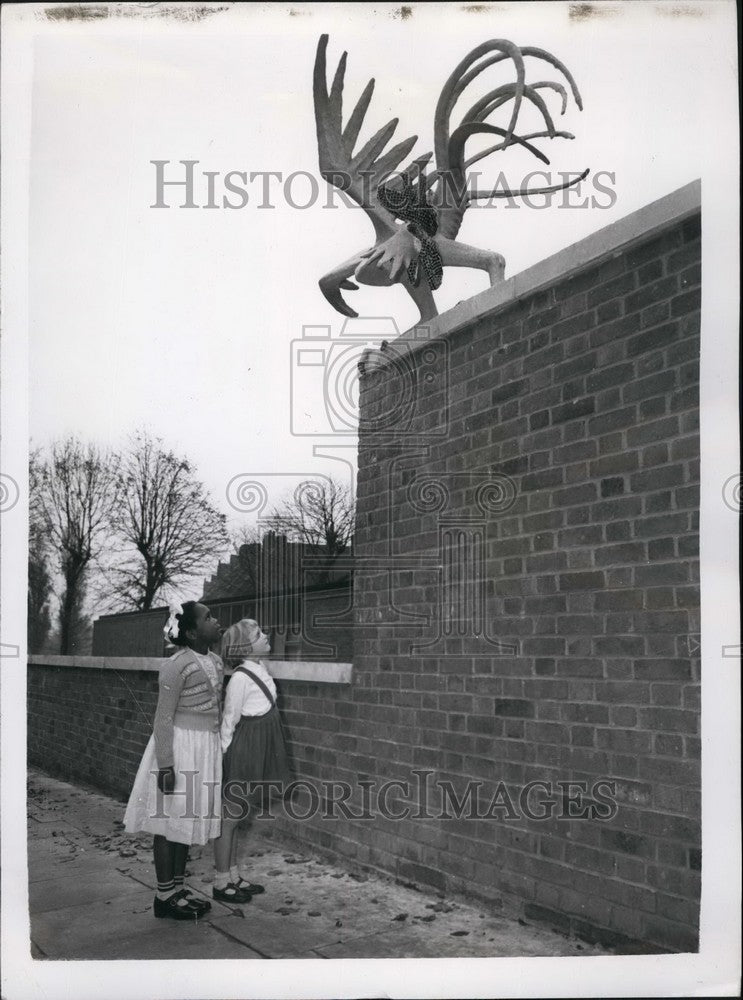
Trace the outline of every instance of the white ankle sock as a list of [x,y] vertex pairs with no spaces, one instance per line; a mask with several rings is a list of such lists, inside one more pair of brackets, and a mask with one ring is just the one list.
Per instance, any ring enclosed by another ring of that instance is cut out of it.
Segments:
[[217,871],[215,874],[214,883],[214,887],[219,890],[225,889],[231,880],[231,876],[229,871],[225,872],[221,872]]
[[230,866],[229,874],[231,883],[235,884],[239,881],[240,873],[237,865]]

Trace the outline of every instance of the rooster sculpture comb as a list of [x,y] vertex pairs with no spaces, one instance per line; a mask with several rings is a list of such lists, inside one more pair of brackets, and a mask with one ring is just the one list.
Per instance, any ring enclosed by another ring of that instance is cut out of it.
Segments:
[[[328,35],[320,36],[314,67],[313,89],[320,172],[323,178],[362,207],[373,223],[376,243],[335,268],[320,280],[320,288],[331,305],[344,316],[357,317],[340,292],[358,290],[351,278],[365,285],[386,286],[401,282],[414,300],[423,323],[437,314],[432,292],[441,285],[444,266],[469,267],[487,271],[492,286],[504,278],[505,260],[501,254],[469,246],[456,240],[468,204],[479,199],[543,194],[575,185],[586,177],[588,170],[562,184],[528,189],[480,191],[468,189],[467,170],[477,161],[517,144],[547,165],[548,157],[532,142],[537,139],[574,138],[569,132],[557,130],[541,91],[552,90],[561,97],[561,115],[567,110],[568,92],[562,83],[545,80],[526,84],[525,59],[529,57],[547,62],[562,74],[579,109],[583,106],[577,86],[567,68],[549,52],[535,47],[520,48],[507,40],[496,39],[481,44],[460,62],[443,87],[436,109],[434,125],[435,170],[425,172],[433,153],[418,156],[402,171],[396,172],[418,141],[413,135],[384,152],[398,125],[396,117],[385,125],[358,151],[354,150],[374,91],[374,79],[368,81],[344,128],[342,104],[347,55],[344,51],[328,92],[326,62]],[[462,93],[484,69],[509,59],[516,78],[483,95],[464,115],[459,125],[450,133],[452,112]],[[523,135],[516,134],[519,114],[527,101],[541,113],[545,129]],[[470,136],[492,134],[499,141],[465,159],[465,145]],[[487,121],[494,112],[511,102],[512,106],[506,128]]]

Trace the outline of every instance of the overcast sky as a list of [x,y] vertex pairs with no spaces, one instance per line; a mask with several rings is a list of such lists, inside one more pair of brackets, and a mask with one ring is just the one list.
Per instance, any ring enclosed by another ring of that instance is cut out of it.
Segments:
[[[473,47],[493,37],[548,49],[571,69],[585,100],[582,114],[572,102],[558,125],[576,134],[576,141],[541,142],[556,170],[614,173],[615,200],[587,185],[597,207],[538,210],[523,206],[469,210],[459,238],[504,253],[509,276],[700,176],[714,140],[729,127],[719,82],[734,80],[733,5],[602,4],[594,17],[571,16],[567,3],[482,5],[474,12],[449,4],[412,5],[412,15],[403,19],[394,5],[247,5],[195,21],[130,16],[76,23],[50,21],[40,27],[35,47],[30,192],[30,433],[38,444],[71,431],[113,445],[143,425],[194,460],[214,497],[227,513],[225,487],[235,475],[330,473],[338,463],[313,456],[313,443],[349,443],[348,439],[293,435],[290,409],[295,406],[295,428],[322,427],[322,368],[295,370],[295,397],[291,400],[292,343],[307,325],[329,326],[333,337],[341,335],[343,320],[323,299],[316,284],[323,273],[374,240],[367,216],[340,204],[329,210],[324,181],[316,204],[300,209],[313,195],[308,177],[269,184],[271,209],[262,208],[262,180],[248,182],[249,205],[241,209],[155,209],[155,160],[169,160],[167,180],[184,176],[178,160],[196,160],[195,202],[201,207],[209,199],[205,171],[215,171],[216,202],[221,206],[227,172],[279,171],[284,179],[298,170],[318,176],[311,80],[317,38],[329,32],[329,73],[344,50],[348,51],[344,121],[369,77],[378,80],[361,139],[369,136],[394,115],[401,119],[394,141],[417,133],[416,154],[432,149],[434,104],[449,73]],[[393,316],[402,332],[418,316],[403,289],[362,288],[351,300],[363,316]],[[488,286],[484,272],[448,269],[437,301],[441,311]],[[478,165],[494,182],[502,170],[512,184],[541,164],[515,150]],[[460,110],[510,76],[503,63],[472,84]],[[547,64],[529,60],[528,80],[561,79]],[[180,189],[167,189],[166,200],[175,207],[183,203]],[[716,60],[710,53],[726,35],[730,42]],[[557,94],[545,92],[555,115],[560,110]]]

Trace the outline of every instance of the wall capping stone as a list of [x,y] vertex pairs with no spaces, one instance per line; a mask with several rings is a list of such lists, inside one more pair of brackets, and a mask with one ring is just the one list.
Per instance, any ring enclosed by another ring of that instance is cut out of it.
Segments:
[[[266,658],[267,668],[272,677],[278,680],[299,681],[317,683],[350,684],[352,680],[352,664],[320,661],[272,660]],[[124,671],[147,671],[158,672],[166,658],[144,657],[72,656],[35,654],[27,657],[30,666],[42,666]]]

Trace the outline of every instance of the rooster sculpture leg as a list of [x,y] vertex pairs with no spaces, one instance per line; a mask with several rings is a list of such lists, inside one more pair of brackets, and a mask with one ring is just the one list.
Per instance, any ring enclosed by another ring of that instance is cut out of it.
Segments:
[[502,281],[504,277],[506,262],[504,257],[498,253],[477,248],[440,236],[436,240],[444,266],[465,267],[485,270],[489,275],[491,287]]
[[358,286],[351,278],[362,284],[372,286],[390,286],[400,282],[412,297],[420,312],[420,322],[426,322],[438,314],[431,290],[426,282],[422,281],[416,286],[410,281],[407,270],[416,253],[414,238],[405,227],[398,226],[389,238],[345,261],[320,280],[320,288],[327,300],[338,311],[349,317],[357,317],[357,313],[351,308],[341,295],[341,289],[350,291],[357,290]]
[[348,317],[355,318],[359,315],[345,300],[341,294],[341,289],[352,291],[357,290],[358,286],[350,280],[362,260],[363,251],[360,252],[336,267],[321,278],[319,282],[319,286],[327,301],[339,312]]
[[437,312],[432,293],[424,280],[416,288],[403,273],[399,278],[392,278],[387,269],[368,262],[368,254],[372,251],[366,250],[345,261],[320,279],[319,286],[327,301],[339,312],[351,318],[357,318],[358,314],[343,298],[341,290],[353,291],[359,288],[350,278],[355,277],[361,284],[376,286],[389,286],[399,282],[407,290],[420,312],[420,322],[426,322],[436,316]]
[[[379,259],[391,241],[358,253],[327,273],[319,282],[320,288],[327,301],[339,312],[354,319],[359,315],[343,298],[340,290],[355,291],[359,286],[350,279],[354,276],[359,283],[372,286],[389,286],[396,283],[402,284],[418,307],[420,314],[419,324],[428,322],[438,314],[432,292],[424,278],[416,287],[400,267],[391,267],[384,264]],[[491,288],[503,280],[506,263],[504,257],[498,253],[477,248],[443,237],[436,238],[443,266],[465,267],[484,270],[489,274]]]
[[415,325],[422,323],[426,323],[439,314],[435,304],[432,292],[425,280],[422,280],[418,286],[413,285],[406,276],[400,282],[406,289],[412,298],[419,310],[420,314],[420,319]]

